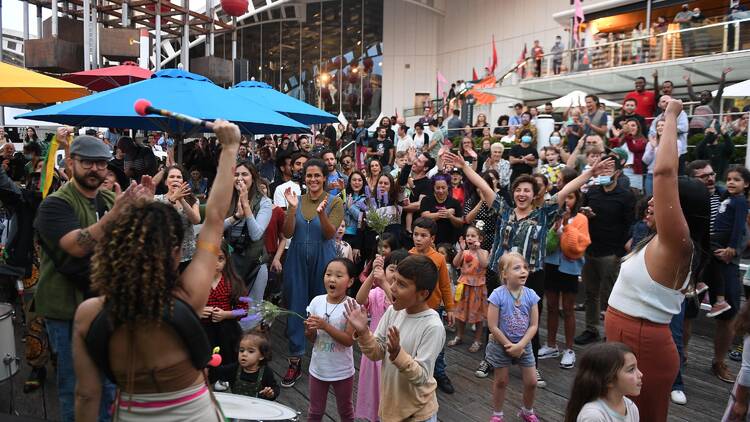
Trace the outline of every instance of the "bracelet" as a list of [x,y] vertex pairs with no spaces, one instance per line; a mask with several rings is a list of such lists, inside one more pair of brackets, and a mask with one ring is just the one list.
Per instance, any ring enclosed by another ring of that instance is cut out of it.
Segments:
[[196,244],[196,248],[198,249],[202,249],[211,253],[217,256],[217,257],[221,254],[221,250],[220,249],[217,245],[203,241],[197,241]]

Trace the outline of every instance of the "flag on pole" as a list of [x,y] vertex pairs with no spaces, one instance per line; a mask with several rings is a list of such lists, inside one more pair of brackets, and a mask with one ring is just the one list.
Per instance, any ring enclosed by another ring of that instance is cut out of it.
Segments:
[[573,27],[574,33],[574,37],[577,48],[580,44],[580,26],[585,20],[585,18],[582,5],[581,0],[574,0],[574,29]]
[[522,51],[518,61],[517,62],[518,65],[517,70],[519,77],[523,78],[523,76],[525,73],[525,66],[524,64],[527,58],[528,52],[527,45],[528,44],[524,43],[524,47]]
[[498,60],[496,47],[494,33],[492,36],[492,59],[491,64],[489,68],[489,73],[493,75],[495,71],[498,64]]
[[438,97],[442,97],[443,96],[445,91],[445,87],[448,83],[448,81],[443,74],[439,71],[437,71],[437,79],[438,93]]
[[45,158],[44,159],[43,171],[41,175],[40,186],[40,191],[42,194],[43,200],[47,196],[53,181],[55,169],[55,165],[56,153],[58,149],[58,142],[56,136],[53,136]]
[[472,81],[476,81],[480,79],[479,78],[475,68],[473,66],[472,71]]

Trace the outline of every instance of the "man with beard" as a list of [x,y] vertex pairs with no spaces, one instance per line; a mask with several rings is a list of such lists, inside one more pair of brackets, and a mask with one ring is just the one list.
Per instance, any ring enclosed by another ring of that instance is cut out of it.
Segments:
[[[74,421],[74,390],[76,381],[73,364],[71,339],[75,309],[89,294],[89,269],[90,259],[97,242],[103,235],[105,227],[118,218],[125,206],[125,199],[133,197],[133,189],[123,195],[123,200],[115,201],[115,193],[99,189],[107,173],[107,164],[111,157],[110,149],[96,137],[84,135],[76,138],[70,147],[66,165],[72,172],[72,181],[50,195],[41,203],[34,225],[38,233],[41,247],[40,262],[40,278],[32,306],[38,315],[44,317],[52,349],[57,353],[57,385],[62,421]],[[102,394],[100,420],[105,419],[114,395],[114,386],[105,382]],[[67,148],[68,128],[59,128],[57,138],[61,149]]]

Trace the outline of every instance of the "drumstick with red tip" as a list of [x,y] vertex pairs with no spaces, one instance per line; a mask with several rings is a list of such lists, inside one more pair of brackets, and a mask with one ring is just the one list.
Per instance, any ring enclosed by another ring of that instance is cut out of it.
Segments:
[[193,125],[202,126],[210,130],[213,130],[213,122],[197,118],[187,115],[175,112],[169,110],[156,108],[152,106],[151,102],[145,99],[139,99],[134,104],[134,108],[136,113],[142,116],[145,116],[151,114],[155,114],[185,122]]

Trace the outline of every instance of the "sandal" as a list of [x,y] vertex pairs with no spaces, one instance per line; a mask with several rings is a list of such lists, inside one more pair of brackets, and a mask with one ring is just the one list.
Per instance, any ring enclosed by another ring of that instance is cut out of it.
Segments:
[[461,338],[459,337],[454,337],[452,340],[447,343],[447,346],[451,347],[462,344],[463,342]]
[[478,352],[481,348],[482,347],[482,343],[480,342],[474,341],[468,350],[470,353],[474,353]]

